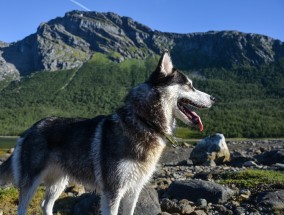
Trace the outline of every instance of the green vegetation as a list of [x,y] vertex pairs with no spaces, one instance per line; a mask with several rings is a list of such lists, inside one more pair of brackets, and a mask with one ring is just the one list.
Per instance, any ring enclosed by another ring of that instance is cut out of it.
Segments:
[[[0,208],[3,209],[3,214],[8,215],[12,215],[16,214],[17,207],[18,201],[18,196],[19,194],[18,189],[14,188],[15,187],[12,187],[8,188],[0,189]],[[41,186],[37,191],[30,204],[28,210],[28,215],[37,214],[42,214],[42,210],[41,209],[40,204],[43,198],[44,192],[44,190]]]
[[[145,80],[154,69],[158,60],[156,56],[144,60],[127,60],[119,64],[111,61],[103,54],[95,53],[89,62],[85,63],[81,68],[67,71],[36,73],[19,81],[13,81],[9,83],[0,83],[0,135],[18,135],[38,120],[47,116],[82,117],[91,117],[101,114],[109,114],[122,104],[125,96],[130,89]],[[216,68],[209,68],[196,71],[192,69],[184,72],[194,79],[194,84],[196,88],[214,95],[217,99],[216,103],[210,110],[198,110],[204,125],[204,132],[200,133],[195,129],[181,128],[176,133],[178,137],[187,138],[200,138],[220,131],[227,137],[245,137],[249,138],[272,137],[284,137],[284,60],[282,59],[277,63],[269,66],[253,67],[238,67],[230,69]],[[114,57],[119,57],[114,53]]]
[[[0,207],[3,211],[3,215],[14,215],[17,213],[18,199],[19,192],[17,188],[11,187],[7,187],[9,188],[0,188]],[[70,214],[70,210],[74,204],[78,201],[78,198],[72,197],[67,197],[67,193],[62,193],[59,199],[56,201],[54,209],[56,215],[65,215]],[[27,215],[39,215],[43,214],[42,210],[40,206],[45,192],[44,187],[39,187],[32,200],[29,205]]]
[[234,184],[238,187],[245,188],[249,188],[253,190],[257,189],[259,187],[257,186],[266,185],[283,185],[284,181],[284,174],[276,171],[268,170],[261,170],[249,169],[244,171],[238,172],[233,172],[225,173],[221,175],[222,179],[220,181],[221,184],[225,184],[230,185]]
[[3,149],[8,149],[14,147],[14,146],[16,143],[16,141],[18,137],[0,137],[0,150]]

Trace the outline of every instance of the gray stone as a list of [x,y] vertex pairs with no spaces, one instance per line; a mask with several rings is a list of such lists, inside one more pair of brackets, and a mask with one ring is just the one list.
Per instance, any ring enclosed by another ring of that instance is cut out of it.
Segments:
[[202,207],[206,207],[207,205],[207,200],[205,199],[198,199],[196,203],[196,205]]
[[71,193],[68,195],[73,196],[79,196],[85,193],[85,189],[83,185],[79,184],[73,184],[69,186],[68,186],[65,191],[67,193]]
[[272,165],[278,163],[284,163],[284,149],[275,149],[277,150],[273,150],[265,152],[261,154],[255,156],[258,162],[264,165]]
[[277,191],[272,191],[262,192],[257,195],[254,199],[254,200],[258,207],[259,206],[267,207],[276,210],[284,210],[284,190],[275,190]]
[[230,160],[230,153],[226,143],[224,135],[222,134],[216,133],[218,134],[213,135],[202,140],[198,143],[192,151],[190,155],[190,157],[195,165],[199,164],[203,164],[211,160],[215,161],[218,164],[225,162]]
[[91,194],[87,193],[88,194],[84,194],[79,197],[77,202],[73,207],[71,210],[71,214],[74,215],[83,215],[81,214],[95,215],[99,214],[100,208],[100,198],[99,196],[95,194]]
[[[134,215],[153,215],[161,213],[161,208],[159,203],[158,194],[156,190],[152,188],[148,187],[146,187],[141,191],[134,213]],[[73,207],[71,211],[71,215],[83,215],[81,214],[95,215],[99,214],[100,204],[100,198],[98,195],[92,194],[84,194],[79,197],[77,202]]]
[[173,214],[173,213],[182,214],[191,214],[194,210],[195,208],[191,206],[190,202],[189,201],[184,199],[178,202],[172,201],[174,200],[166,199],[162,199],[161,204],[161,208],[163,212],[167,212]]
[[216,167],[216,162],[215,164],[214,160],[208,160],[202,164],[205,166],[214,167]]
[[247,155],[244,151],[235,151],[231,153],[231,156],[230,165],[238,167],[242,167],[245,162],[248,161],[253,160],[253,158],[252,157]]
[[251,194],[250,190],[246,189],[241,189],[239,192],[239,200],[243,201],[244,200],[248,200],[250,198]]
[[206,199],[208,203],[209,202],[214,203],[224,203],[228,201],[235,193],[234,191],[230,189],[220,185],[213,182],[206,181],[200,180],[190,180],[188,181],[175,181],[170,185],[168,190],[167,191],[168,196],[172,198],[181,199],[187,199],[195,202],[199,199]]
[[197,210],[193,212],[189,215],[207,215],[205,211],[201,210]]
[[152,188],[148,187],[146,187],[141,191],[134,213],[134,215],[155,215],[161,213],[161,208],[159,202],[158,194],[156,190]]
[[243,163],[243,166],[248,167],[258,167],[258,163],[257,165],[254,161],[247,161]]

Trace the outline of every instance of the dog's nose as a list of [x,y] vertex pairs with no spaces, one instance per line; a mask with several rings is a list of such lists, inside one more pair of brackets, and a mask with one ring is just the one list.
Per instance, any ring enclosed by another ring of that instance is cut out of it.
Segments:
[[216,99],[214,98],[216,97],[210,96],[211,101],[215,102]]

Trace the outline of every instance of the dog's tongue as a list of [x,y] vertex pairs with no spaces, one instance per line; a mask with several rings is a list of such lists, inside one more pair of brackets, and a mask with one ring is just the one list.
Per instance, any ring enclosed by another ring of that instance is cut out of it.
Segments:
[[200,131],[203,131],[203,124],[200,117],[194,112],[191,112],[193,117],[192,120],[195,124],[198,124]]
[[186,111],[189,116],[188,116],[192,122],[193,121],[195,124],[198,124],[200,131],[203,131],[203,124],[201,120],[201,119],[198,114],[193,111],[192,111],[188,109],[186,109]]

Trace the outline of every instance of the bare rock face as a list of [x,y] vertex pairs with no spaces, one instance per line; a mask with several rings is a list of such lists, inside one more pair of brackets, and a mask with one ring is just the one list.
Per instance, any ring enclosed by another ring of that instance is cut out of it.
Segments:
[[222,134],[217,133],[217,134],[211,136],[204,139],[200,141],[192,151],[190,155],[190,159],[192,159],[194,165],[195,164],[203,164],[209,161],[214,161],[218,164],[225,162],[230,160],[230,153],[226,143],[224,135]]
[[18,70],[17,70],[13,64],[6,62],[4,58],[1,55],[2,54],[0,50],[0,80],[0,81],[8,78],[14,80],[19,78],[20,74]]
[[120,62],[130,58],[143,59],[155,54],[159,54],[165,49],[171,50],[171,54],[176,66],[182,69],[214,67],[229,67],[243,65],[257,66],[272,63],[284,56],[284,43],[263,35],[254,34],[250,34],[234,31],[211,31],[203,33],[180,34],[155,31],[144,25],[139,23],[128,17],[122,17],[113,13],[106,13],[73,11],[65,14],[65,16],[56,18],[46,23],[42,23],[38,28],[36,33],[14,43],[8,44],[0,42],[0,52],[2,52],[3,62],[6,62],[5,67],[1,66],[0,75],[7,71],[19,71],[21,75],[26,75],[36,71],[52,71],[62,69],[71,69],[79,66],[86,62],[94,52],[99,52],[105,54],[113,61]]

